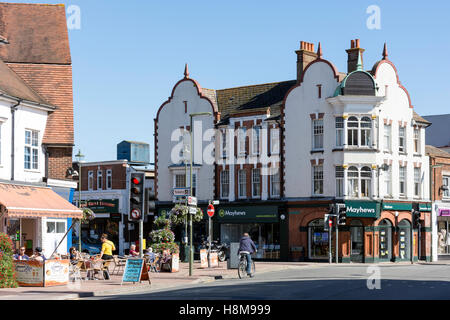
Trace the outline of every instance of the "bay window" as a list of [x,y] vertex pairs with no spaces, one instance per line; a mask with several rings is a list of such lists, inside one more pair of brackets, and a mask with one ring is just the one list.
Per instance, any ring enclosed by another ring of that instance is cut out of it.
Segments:
[[372,120],[368,117],[363,117],[360,122],[361,136],[360,146],[363,146],[370,147],[371,141]]
[[366,166],[362,167],[359,171],[356,166],[351,166],[348,170],[347,174],[347,178],[348,188],[349,197],[358,198],[368,198],[371,196],[372,186],[372,172],[370,167]]
[[351,117],[348,119],[347,128],[348,128],[347,131],[348,132],[347,139],[347,145],[350,146],[358,146],[358,127],[359,127],[358,123],[358,119],[355,117]]
[[348,117],[347,126],[347,143],[349,147],[370,147],[371,141],[372,121],[369,117],[365,116],[360,119],[354,116]]
[[347,177],[348,181],[348,195],[351,197],[357,198],[359,193],[358,184],[359,173],[357,168],[353,166],[348,169]]
[[361,174],[360,172],[361,180],[361,197],[365,198],[369,198],[371,194],[372,173],[370,168],[366,166],[361,169]]
[[336,117],[335,119],[336,137],[336,147],[342,147],[344,143],[344,121],[343,117]]

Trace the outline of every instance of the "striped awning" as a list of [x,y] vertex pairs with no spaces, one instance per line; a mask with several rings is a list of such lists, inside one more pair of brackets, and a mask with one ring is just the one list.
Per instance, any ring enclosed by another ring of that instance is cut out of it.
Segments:
[[0,183],[0,204],[2,207],[2,213],[6,213],[6,217],[17,218],[31,218],[42,217],[65,218],[82,218],[82,211],[57,194],[51,189],[47,187],[40,187],[11,184],[6,184]]

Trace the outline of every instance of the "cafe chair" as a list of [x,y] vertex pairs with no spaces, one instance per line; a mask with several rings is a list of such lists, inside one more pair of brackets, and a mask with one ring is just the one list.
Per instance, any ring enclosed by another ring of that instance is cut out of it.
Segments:
[[69,279],[72,279],[74,283],[75,282],[78,280],[82,281],[83,279],[81,275],[81,269],[83,265],[83,261],[78,261],[77,264],[73,265],[74,264],[70,264],[69,269]]
[[117,269],[117,274],[118,276],[120,271],[122,271],[123,272],[126,265],[126,259],[120,258],[116,255],[113,255],[114,268],[113,269],[112,274],[114,274]]

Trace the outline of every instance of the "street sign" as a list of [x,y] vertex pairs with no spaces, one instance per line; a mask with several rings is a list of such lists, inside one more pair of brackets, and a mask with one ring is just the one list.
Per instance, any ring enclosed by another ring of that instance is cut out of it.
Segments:
[[197,208],[195,207],[189,207],[189,214],[191,214],[195,215],[197,212]]
[[141,212],[137,207],[135,210],[134,208],[131,212],[131,215],[132,219],[136,219],[137,220],[141,218]]
[[197,198],[192,196],[189,196],[188,199],[188,205],[191,206],[197,206]]
[[174,188],[173,191],[173,195],[176,196],[185,196],[189,195],[189,190],[191,189],[187,188]]
[[214,216],[215,210],[213,205],[211,203],[208,207],[208,208],[207,212],[208,216],[212,218]]

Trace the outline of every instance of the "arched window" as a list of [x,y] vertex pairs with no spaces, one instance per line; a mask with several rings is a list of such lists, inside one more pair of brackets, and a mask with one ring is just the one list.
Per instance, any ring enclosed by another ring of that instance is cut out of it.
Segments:
[[353,166],[350,166],[348,170],[347,176],[348,182],[348,192],[350,197],[358,197],[358,187],[359,173],[357,168]]
[[390,260],[392,257],[392,225],[390,221],[386,219],[385,219],[379,223],[379,244],[380,260]]
[[371,183],[372,173],[370,168],[366,166],[361,169],[361,175],[360,173],[361,179],[361,197],[367,198],[370,197],[371,193]]
[[370,146],[371,140],[371,129],[372,125],[371,120],[369,117],[363,117],[360,122],[361,134],[361,138],[360,145],[363,146]]
[[358,119],[355,117],[353,116],[348,118],[347,126],[348,128],[348,134],[347,138],[348,142],[348,146],[358,146],[358,139],[359,123]]

